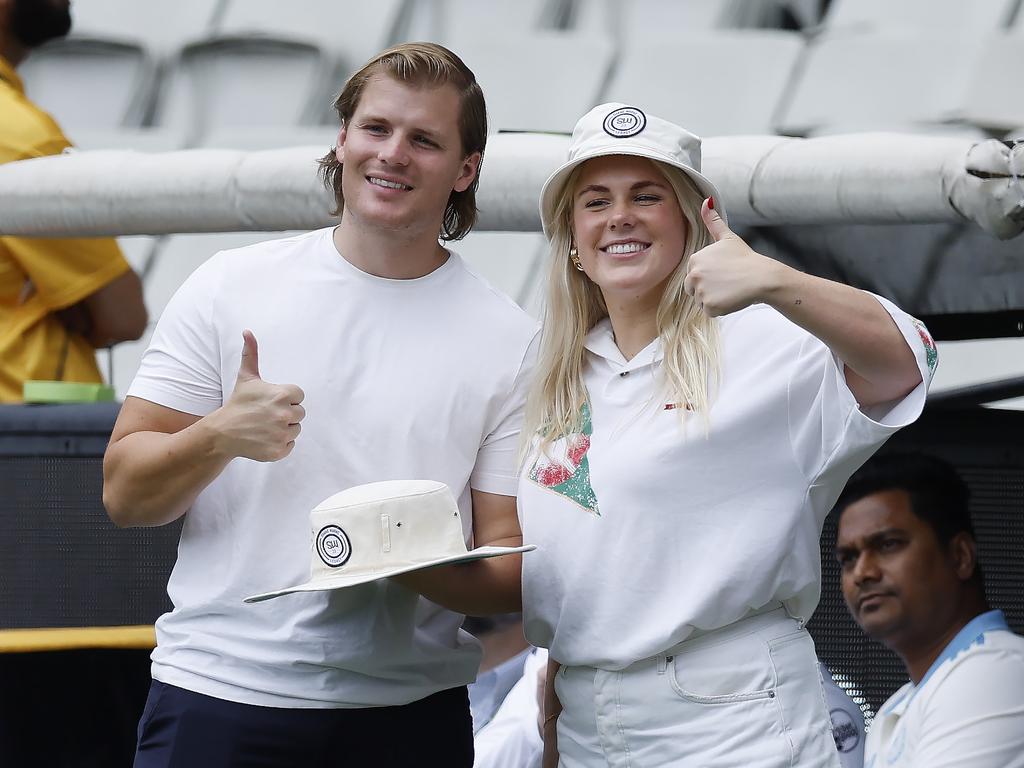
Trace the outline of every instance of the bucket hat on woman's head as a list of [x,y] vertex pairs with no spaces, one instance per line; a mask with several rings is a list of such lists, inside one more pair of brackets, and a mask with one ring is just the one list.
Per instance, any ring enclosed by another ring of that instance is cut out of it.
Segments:
[[719,191],[701,172],[701,139],[675,124],[644,112],[638,108],[618,103],[606,103],[593,108],[576,123],[569,146],[568,160],[549,177],[542,188],[540,206],[544,233],[550,237],[556,200],[573,169],[585,161],[598,157],[612,155],[629,155],[648,158],[678,168],[690,177],[705,198],[714,196],[716,212],[727,222],[726,215]]
[[341,589],[433,566],[458,563],[533,550],[533,545],[514,547],[482,546],[467,552],[459,509],[447,485],[437,481],[413,480],[409,481],[386,481],[352,487],[328,498],[311,511],[311,578],[305,583],[245,598],[245,602],[259,602],[291,593]]

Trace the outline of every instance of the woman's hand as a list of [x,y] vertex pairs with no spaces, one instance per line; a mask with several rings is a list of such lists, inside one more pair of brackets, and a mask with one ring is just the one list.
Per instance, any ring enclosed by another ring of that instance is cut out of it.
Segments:
[[[910,393],[922,380],[914,353],[891,316],[874,297],[850,286],[803,273],[757,253],[735,234],[705,200],[701,210],[702,220],[716,242],[691,255],[684,284],[686,291],[712,316],[728,314],[762,301],[822,341],[844,363],[847,383],[862,408],[894,401]],[[932,344],[931,339],[920,330],[924,344]]]
[[706,314],[713,317],[733,313],[752,304],[764,301],[766,297],[782,279],[789,267],[754,251],[738,236],[730,230],[725,222],[706,200],[702,206],[701,217],[715,242],[690,256],[684,285],[686,292],[698,302]]

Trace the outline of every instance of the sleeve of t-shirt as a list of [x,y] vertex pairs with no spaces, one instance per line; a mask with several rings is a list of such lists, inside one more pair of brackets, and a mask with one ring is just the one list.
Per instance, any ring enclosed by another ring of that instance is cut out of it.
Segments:
[[814,481],[832,472],[848,477],[893,433],[916,420],[923,409],[928,389],[937,364],[937,353],[934,341],[923,324],[882,297],[871,294],[891,316],[914,354],[922,377],[921,383],[902,399],[861,410],[846,380],[844,363],[820,339],[806,333],[792,367],[788,387],[788,399],[790,438],[796,460],[809,480]]
[[911,768],[1021,768],[1024,764],[1024,658],[1018,653],[994,650],[972,654],[954,669],[930,697],[924,709]]
[[509,393],[503,403],[496,420],[495,426],[482,442],[470,479],[470,485],[475,490],[502,495],[515,496],[518,482],[517,461],[520,447],[519,442],[527,398],[535,362],[540,333],[534,335],[525,353]]
[[130,269],[116,241],[110,238],[50,239],[8,237],[3,239],[5,247],[18,266],[31,282],[38,298],[49,311],[56,311],[68,307],[81,301]]
[[138,372],[126,394],[197,416],[205,416],[223,404],[220,341],[213,319],[223,264],[215,257],[203,264],[182,284],[167,305],[156,326],[149,346],[144,354]]

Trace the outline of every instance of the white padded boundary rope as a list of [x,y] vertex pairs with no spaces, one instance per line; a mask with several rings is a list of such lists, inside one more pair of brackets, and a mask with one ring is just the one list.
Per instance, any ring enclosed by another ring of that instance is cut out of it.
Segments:
[[[1024,195],[1018,175],[1024,166],[1024,145],[937,136],[875,133],[800,139],[772,136],[710,138],[704,141],[704,170],[720,187],[732,222],[749,224],[916,223],[970,220],[998,238],[1011,238],[1024,230]],[[330,224],[332,198],[317,178],[315,161],[324,151],[319,147],[297,147],[255,152],[203,149],[153,154],[130,151],[85,151],[0,165],[0,234],[55,236],[117,235],[259,230],[268,231],[310,229]],[[477,228],[486,231],[540,231],[537,195],[545,178],[564,158],[568,137],[542,134],[499,134],[489,140],[478,198],[481,213]]]

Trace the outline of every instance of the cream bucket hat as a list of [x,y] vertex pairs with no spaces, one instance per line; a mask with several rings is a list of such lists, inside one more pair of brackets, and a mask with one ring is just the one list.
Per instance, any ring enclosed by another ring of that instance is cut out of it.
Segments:
[[328,498],[311,510],[311,576],[305,583],[245,598],[245,602],[257,602],[293,593],[345,588],[433,566],[458,563],[533,550],[533,545],[514,547],[483,546],[467,551],[459,509],[447,485],[429,479],[379,482],[352,487]]
[[540,201],[540,208],[544,233],[550,237],[557,197],[573,170],[579,165],[593,158],[611,155],[629,155],[643,157],[678,168],[688,175],[705,197],[715,197],[715,211],[728,223],[721,195],[715,185],[701,173],[701,139],[677,125],[661,118],[646,114],[638,108],[619,103],[607,103],[595,107],[578,120],[569,145],[567,161],[551,174],[543,186]]

